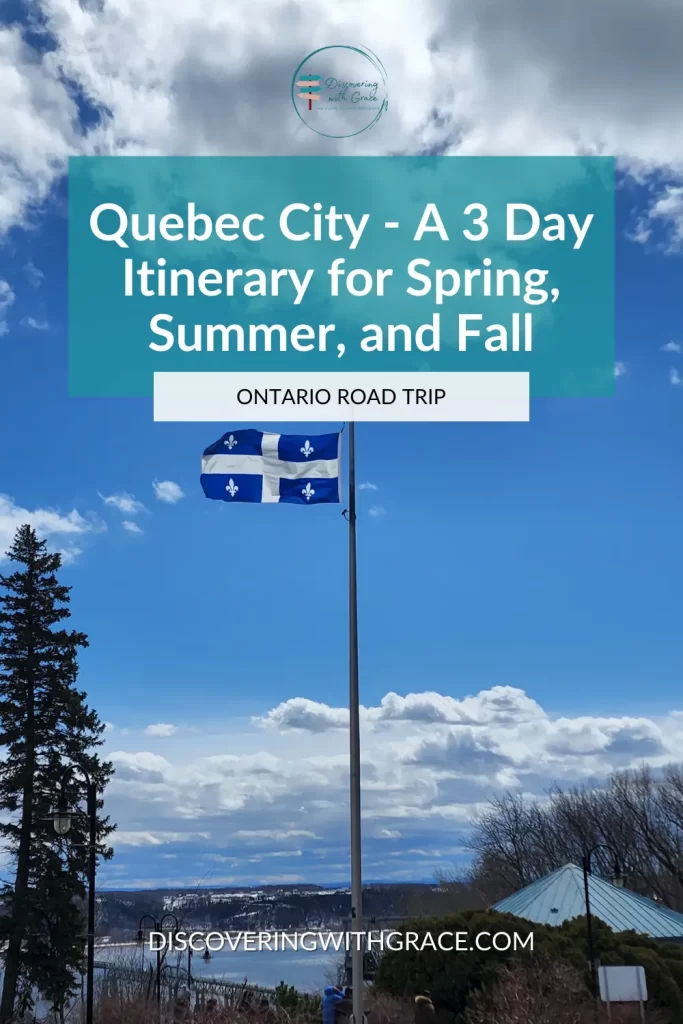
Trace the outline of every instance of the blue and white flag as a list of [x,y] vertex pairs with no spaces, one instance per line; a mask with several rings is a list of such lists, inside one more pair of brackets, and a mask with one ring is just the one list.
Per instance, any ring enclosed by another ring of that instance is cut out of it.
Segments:
[[284,435],[252,429],[241,429],[224,435],[206,449],[202,458],[201,484],[207,498],[231,502],[286,503],[309,504],[341,502],[341,433],[318,435]]

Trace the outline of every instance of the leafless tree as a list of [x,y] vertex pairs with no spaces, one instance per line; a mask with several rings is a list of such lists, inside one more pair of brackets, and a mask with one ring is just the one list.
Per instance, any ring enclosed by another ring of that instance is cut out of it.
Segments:
[[675,909],[683,909],[683,766],[671,764],[656,774],[648,766],[615,773],[603,787],[585,786],[565,789],[555,786],[542,799],[532,802],[510,793],[496,797],[476,822],[471,839],[471,846],[476,855],[469,881],[492,903],[567,863],[580,864],[584,852],[596,847],[591,868],[608,879],[613,873],[614,854],[618,859],[628,887]]

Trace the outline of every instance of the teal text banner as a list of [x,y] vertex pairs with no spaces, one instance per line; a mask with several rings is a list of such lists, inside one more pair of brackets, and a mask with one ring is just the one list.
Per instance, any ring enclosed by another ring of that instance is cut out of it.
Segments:
[[85,157],[69,161],[69,389],[74,396],[151,396],[154,371],[529,371],[532,396],[610,395],[614,385],[614,164],[612,158],[374,157],[201,158]]

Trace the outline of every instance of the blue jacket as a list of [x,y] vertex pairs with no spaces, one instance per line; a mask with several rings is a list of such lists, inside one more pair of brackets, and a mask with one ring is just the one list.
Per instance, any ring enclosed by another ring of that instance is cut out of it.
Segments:
[[337,1003],[343,998],[343,994],[340,990],[333,986],[327,986],[324,990],[322,1004],[322,1008],[323,1024],[335,1024],[335,1008]]

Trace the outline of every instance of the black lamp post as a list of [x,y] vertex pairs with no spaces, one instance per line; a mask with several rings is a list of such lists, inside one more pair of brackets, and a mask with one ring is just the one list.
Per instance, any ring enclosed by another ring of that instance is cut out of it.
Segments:
[[613,858],[614,868],[614,884],[621,887],[623,881],[618,857],[611,847],[605,844],[597,844],[583,854],[582,862],[584,885],[586,912],[587,938],[589,968],[595,993],[599,990],[597,968],[594,949],[594,941],[589,891],[589,876],[591,872],[591,857],[598,849],[606,849]]
[[[175,914],[169,913],[165,913],[158,922],[152,915],[148,914],[143,915],[139,922],[139,926],[137,937],[139,943],[143,943],[144,939],[143,923],[147,920],[151,921],[153,931],[162,933],[165,920],[169,918],[173,919],[175,931],[179,931],[179,922]],[[156,952],[156,996],[158,1011],[160,1015],[161,999],[161,949],[158,945]]]
[[73,818],[78,816],[81,812],[70,809],[66,794],[66,784],[76,770],[84,777],[86,784],[86,814],[88,821],[88,901],[87,934],[86,999],[86,1024],[93,1024],[94,967],[95,899],[97,844],[97,787],[86,770],[77,764],[67,766],[63,773],[60,783],[60,793],[55,811],[52,816],[53,825],[56,833],[60,836],[66,836],[70,831]]

